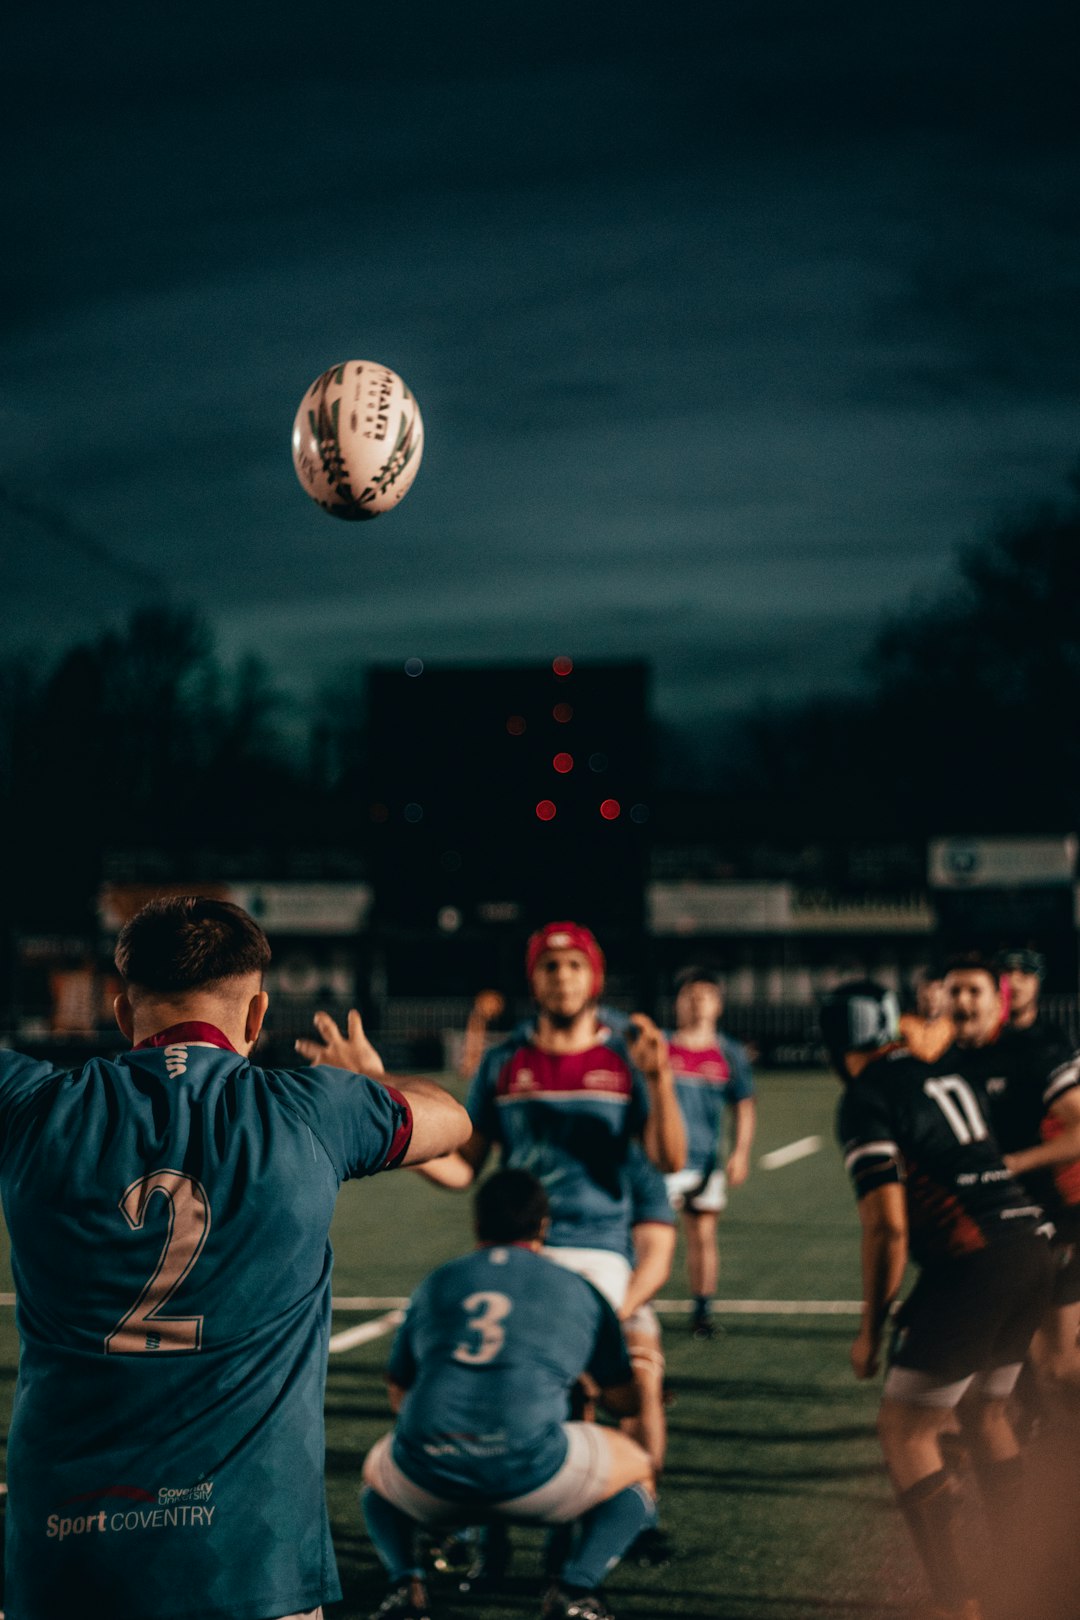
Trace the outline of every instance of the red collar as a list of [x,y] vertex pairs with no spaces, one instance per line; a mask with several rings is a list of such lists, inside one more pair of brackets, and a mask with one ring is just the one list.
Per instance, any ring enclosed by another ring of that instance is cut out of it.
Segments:
[[138,1050],[187,1043],[207,1044],[231,1051],[236,1050],[221,1030],[211,1024],[199,1021],[190,1021],[171,1026],[136,1044],[132,1050]]

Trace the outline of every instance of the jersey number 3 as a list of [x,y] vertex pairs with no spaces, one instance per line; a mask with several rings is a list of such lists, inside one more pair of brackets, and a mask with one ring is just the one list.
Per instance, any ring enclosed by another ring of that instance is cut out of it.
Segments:
[[494,1291],[481,1291],[471,1295],[463,1301],[463,1309],[469,1317],[469,1330],[480,1335],[480,1345],[459,1344],[453,1351],[454,1359],[465,1364],[477,1365],[489,1362],[499,1353],[505,1340],[505,1330],[502,1324],[513,1309],[513,1301],[504,1294]]
[[159,1314],[192,1268],[204,1244],[210,1224],[210,1207],[204,1188],[196,1179],[175,1170],[163,1169],[134,1181],[123,1195],[119,1207],[132,1231],[143,1228],[151,1198],[158,1193],[165,1200],[168,1214],[168,1228],[155,1270],[133,1305],[105,1338],[105,1353],[137,1353],[200,1350],[203,1316],[164,1317]]
[[958,1075],[925,1081],[923,1091],[936,1102],[959,1142],[965,1145],[988,1139],[988,1129],[975,1096],[966,1081]]

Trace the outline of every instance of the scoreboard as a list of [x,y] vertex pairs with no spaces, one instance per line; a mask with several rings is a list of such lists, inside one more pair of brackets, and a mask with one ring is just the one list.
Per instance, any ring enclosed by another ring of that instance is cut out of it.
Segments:
[[367,839],[377,927],[458,930],[501,924],[513,925],[515,932],[561,914],[579,918],[598,929],[636,930],[642,923],[652,777],[646,664],[583,664],[558,656],[550,664],[476,668],[424,667],[417,658],[396,669],[373,668],[368,675]]

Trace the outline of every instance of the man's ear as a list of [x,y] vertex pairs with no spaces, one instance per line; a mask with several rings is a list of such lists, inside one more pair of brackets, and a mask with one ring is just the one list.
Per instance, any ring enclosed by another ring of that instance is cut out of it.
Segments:
[[263,989],[251,998],[248,1006],[245,1023],[245,1040],[251,1043],[253,1047],[261,1031],[268,1007],[269,1001],[268,995]]
[[126,992],[122,992],[113,999],[113,1010],[116,1023],[127,1040],[134,1041],[134,1017],[132,1008]]

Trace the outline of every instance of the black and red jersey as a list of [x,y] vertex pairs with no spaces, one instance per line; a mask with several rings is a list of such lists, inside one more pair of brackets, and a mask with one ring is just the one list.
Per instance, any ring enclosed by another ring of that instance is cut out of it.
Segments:
[[837,1126],[847,1168],[859,1197],[893,1181],[905,1186],[911,1255],[920,1264],[971,1254],[1033,1231],[1043,1220],[1042,1209],[1007,1171],[989,1125],[987,1100],[979,1084],[941,1061],[932,1065],[918,1061],[902,1048],[876,1059],[846,1089],[838,1109]]
[[[1052,1026],[1041,1027],[1038,1021],[1027,1030],[1006,1029],[991,1045],[968,1049],[952,1047],[943,1059],[984,1091],[988,1100],[990,1125],[1003,1153],[1016,1153],[1053,1138],[1063,1128],[1052,1112],[1056,1100],[1080,1086],[1080,1054],[1074,1053],[1063,1034]],[[1021,1178],[1028,1191],[1056,1221],[1080,1219],[1080,1162],[1074,1161],[1025,1173]]]

